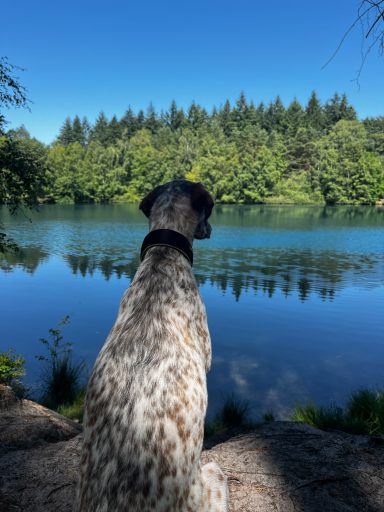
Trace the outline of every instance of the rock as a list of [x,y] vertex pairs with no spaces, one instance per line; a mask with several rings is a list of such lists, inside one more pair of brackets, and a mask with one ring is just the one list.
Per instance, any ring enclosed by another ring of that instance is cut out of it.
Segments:
[[0,409],[0,455],[10,450],[30,448],[45,442],[54,442],[66,440],[75,436],[81,432],[81,426],[75,422],[30,400],[20,400],[15,397],[12,391],[9,387],[2,386],[0,390],[0,402],[2,406]]
[[266,424],[253,433],[238,436],[203,453],[202,458],[203,462],[216,461],[228,476],[230,493],[230,512],[255,512],[375,512],[384,511],[384,447],[375,436],[375,444],[369,436],[354,436],[339,432],[324,432],[310,427],[302,423],[286,422],[275,422]]
[[[203,452],[202,462],[215,461],[223,468],[229,479],[231,512],[378,512],[384,510],[384,437],[354,436],[339,432],[327,433],[295,422],[275,422],[264,425],[253,432],[236,436]],[[0,411],[0,442],[6,441],[6,446],[0,454],[0,511],[5,512],[17,511],[30,512],[53,512],[70,511],[73,503],[81,443],[80,426],[32,402],[25,401],[20,405]]]
[[6,385],[2,384],[0,384],[0,411],[8,408],[13,405],[16,401],[16,398],[14,393],[12,390],[12,388]]
[[0,457],[0,512],[68,512],[72,510],[76,483],[81,444],[81,435],[69,440],[41,445],[33,448],[11,451]]

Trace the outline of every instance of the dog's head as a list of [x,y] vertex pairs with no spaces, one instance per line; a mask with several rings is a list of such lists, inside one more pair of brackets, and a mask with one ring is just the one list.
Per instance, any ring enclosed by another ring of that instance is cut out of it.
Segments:
[[143,198],[139,206],[145,215],[149,218],[155,204],[164,208],[169,208],[181,198],[185,198],[190,202],[188,203],[198,215],[198,221],[194,233],[194,238],[199,239],[209,238],[211,233],[211,227],[208,220],[211,214],[214,203],[213,198],[201,183],[196,183],[185,180],[174,180],[163,185],[157,187]]

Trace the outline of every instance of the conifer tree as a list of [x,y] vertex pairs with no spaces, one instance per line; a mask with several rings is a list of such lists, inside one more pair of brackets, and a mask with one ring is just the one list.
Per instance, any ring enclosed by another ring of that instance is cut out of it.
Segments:
[[153,134],[157,133],[157,132],[160,127],[160,123],[153,105],[151,101],[148,107],[145,119],[144,126],[147,129]]
[[68,116],[60,130],[59,136],[58,136],[57,140],[61,145],[66,146],[67,146],[73,142],[74,142],[73,132],[71,119]]
[[355,110],[348,102],[345,92],[342,96],[340,103],[340,119],[348,120],[353,121],[357,119],[357,115]]
[[209,116],[206,110],[198,105],[193,101],[190,106],[187,113],[187,120],[192,129],[196,132],[204,126],[208,121]]
[[104,146],[107,146],[109,142],[109,124],[104,112],[100,112],[94,126],[91,130],[90,135],[90,140],[93,141],[98,142]]
[[320,102],[315,91],[312,91],[311,96],[306,107],[305,112],[306,125],[320,132],[324,127],[324,121],[325,123],[324,114]]
[[88,142],[90,132],[91,128],[90,124],[87,118],[88,117],[83,117],[82,121],[82,125],[84,138],[84,144],[85,146]]
[[138,131],[144,128],[145,124],[145,115],[143,110],[141,109],[140,109],[137,115],[136,120],[136,131]]
[[178,109],[177,105],[175,100],[172,100],[169,111],[165,113],[165,121],[172,131],[176,131],[181,128],[185,125],[185,117],[183,109]]
[[83,124],[80,119],[78,115],[76,115],[73,121],[72,126],[72,142],[77,142],[82,145],[84,146],[86,143],[86,138]]
[[333,97],[325,104],[324,109],[325,119],[327,127],[330,128],[336,124],[341,118],[340,107],[341,99],[338,93],[335,93]]
[[233,129],[233,123],[231,113],[231,106],[229,100],[227,99],[224,104],[224,105],[218,114],[219,119],[219,123],[224,133],[229,138],[231,134]]
[[265,117],[265,113],[266,109],[265,108],[265,104],[262,102],[260,102],[256,109],[256,119],[257,123],[261,128],[266,129],[267,129]]
[[264,116],[266,128],[270,131],[275,130],[281,133],[285,131],[285,108],[279,96],[277,96],[275,100],[269,104]]
[[246,118],[247,122],[247,125],[259,125],[260,127],[258,120],[258,116],[257,111],[255,105],[253,101],[251,101],[248,106],[247,110],[247,114]]
[[137,130],[137,126],[136,117],[130,105],[122,118],[121,117],[120,124],[125,137],[130,138],[135,134]]
[[115,144],[119,139],[121,136],[121,126],[117,119],[118,118],[114,115],[109,123],[108,128],[108,144]]
[[304,111],[300,103],[299,103],[296,98],[290,103],[286,111],[285,118],[286,134],[290,137],[295,136],[299,128],[303,126]]
[[248,106],[245,94],[242,90],[238,99],[232,112],[232,117],[234,126],[239,130],[243,130],[247,123]]

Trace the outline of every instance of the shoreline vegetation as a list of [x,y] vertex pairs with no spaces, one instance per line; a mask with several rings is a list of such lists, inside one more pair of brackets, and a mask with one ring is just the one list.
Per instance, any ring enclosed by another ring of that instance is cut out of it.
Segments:
[[[47,364],[42,379],[42,394],[37,402],[68,418],[81,423],[83,418],[86,387],[84,376],[85,365],[81,363],[74,363],[72,356],[72,344],[63,340],[61,329],[70,320],[67,315],[59,323],[57,327],[49,329],[49,337],[39,339],[48,351],[48,356],[36,356]],[[304,405],[297,404],[287,420],[302,422],[324,431],[341,431],[352,434],[375,435],[384,435],[384,389],[375,389],[361,388],[351,394],[344,407],[339,407],[334,404],[327,406],[318,406],[311,402]],[[276,421],[273,411],[266,411],[258,421],[251,416],[249,403],[232,395],[225,399],[222,406],[213,418],[205,420],[205,439],[221,436],[234,435],[234,432],[244,432],[253,430],[262,424]],[[26,360],[21,356],[13,354],[12,349],[0,354],[0,395],[9,385],[18,398],[28,397],[28,390],[19,379],[25,375],[24,365]]]
[[0,204],[13,205],[24,201],[17,193],[22,163],[23,180],[27,179],[32,196],[41,203],[75,204],[90,203],[136,202],[157,185],[178,178],[203,182],[220,204],[250,204],[383,205],[384,191],[384,115],[360,120],[346,96],[336,94],[322,105],[314,91],[305,106],[295,99],[286,107],[278,97],[267,105],[260,103],[256,105],[242,93],[233,105],[228,101],[210,112],[193,101],[186,112],[173,101],[166,112],[157,113],[151,103],[146,111],[134,112],[130,106],[119,120],[115,115],[109,120],[102,111],[93,125],[85,118],[66,119],[56,140],[48,146],[31,137],[24,127],[0,132],[0,171],[7,186],[0,191]]

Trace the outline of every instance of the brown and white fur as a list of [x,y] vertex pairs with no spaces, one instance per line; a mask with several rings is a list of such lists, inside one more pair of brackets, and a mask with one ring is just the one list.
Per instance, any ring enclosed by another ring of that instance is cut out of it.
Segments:
[[[81,459],[80,478],[75,508],[76,512],[222,512],[227,511],[227,480],[219,467],[214,462],[201,467],[200,462],[207,402],[206,375],[211,363],[211,344],[205,311],[190,264],[184,256],[174,249],[166,247],[152,247],[146,254],[130,286],[123,296],[116,321],[98,357],[89,382],[86,400],[84,426],[84,440]],[[194,238],[208,238],[212,229],[207,221],[213,206],[212,198],[201,184],[180,180],[175,180],[153,190],[141,203],[140,207],[149,218],[150,231],[161,228],[176,230],[192,242]]]

